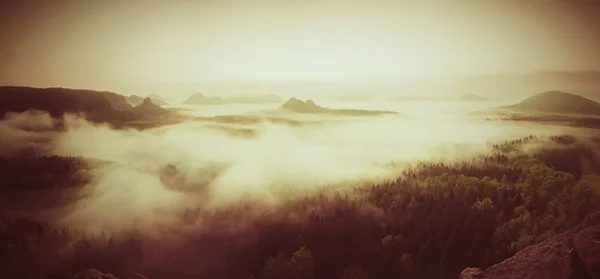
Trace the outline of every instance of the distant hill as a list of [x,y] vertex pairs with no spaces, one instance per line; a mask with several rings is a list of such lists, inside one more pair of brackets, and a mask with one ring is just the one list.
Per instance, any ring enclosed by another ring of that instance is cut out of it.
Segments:
[[519,110],[531,110],[549,113],[568,113],[577,114],[600,115],[600,103],[594,101],[578,95],[559,91],[548,91],[546,92],[540,93],[525,99],[522,101],[514,105],[503,107],[504,108]]
[[133,112],[138,114],[139,115],[143,115],[144,117],[165,116],[167,116],[173,114],[172,112],[157,105],[150,98],[146,97],[148,98],[143,99],[142,103],[132,109]]
[[[495,96],[512,98],[517,97],[521,97],[530,92],[543,92],[553,90],[559,90],[565,92],[571,92],[593,100],[600,100],[600,71],[543,71],[537,72],[507,74],[497,74],[473,76],[462,78],[452,81],[452,85],[465,90],[480,92],[484,92],[488,96]],[[497,95],[501,94],[505,96]]]
[[196,93],[189,96],[185,102],[186,104],[201,105],[213,105],[236,104],[264,104],[279,103],[283,101],[280,97],[270,94],[259,96],[251,96],[239,97],[223,98],[216,96],[207,96],[201,93]]
[[291,111],[301,113],[323,113],[340,115],[357,116],[369,116],[389,114],[397,114],[397,112],[389,111],[364,110],[350,109],[331,109],[322,107],[317,105],[313,100],[309,100],[303,101],[296,98],[291,98],[280,106],[282,108]]
[[[125,98],[127,99],[127,100],[131,105],[136,106],[141,105],[145,98],[138,95],[131,95]],[[158,99],[154,99],[154,97],[149,97],[154,104],[158,106],[166,106],[169,104],[163,100]]]
[[0,88],[0,117],[2,117],[8,112],[24,112],[30,110],[39,110],[48,112],[53,117],[60,117],[67,112],[84,116],[87,120],[100,123],[104,122],[109,123],[121,123],[134,121],[162,119],[176,115],[175,113],[161,108],[151,103],[142,102],[139,106],[135,107],[130,104],[125,97],[119,94],[111,92],[76,89],[56,88],[42,88],[20,87],[5,86]]
[[290,98],[290,99],[281,105],[281,108],[296,112],[305,113],[320,113],[327,112],[330,110],[323,107],[317,106],[314,101],[310,100],[303,101],[295,98]]

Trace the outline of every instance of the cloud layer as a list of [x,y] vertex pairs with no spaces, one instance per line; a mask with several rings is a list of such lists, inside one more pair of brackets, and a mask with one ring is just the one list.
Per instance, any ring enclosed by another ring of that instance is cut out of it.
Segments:
[[[207,127],[201,122],[190,122],[144,131],[110,129],[106,126],[91,124],[80,118],[65,115],[66,130],[52,131],[53,121],[46,113],[28,112],[10,115],[0,124],[4,154],[31,145],[41,146],[50,154],[102,159],[115,163],[101,168],[89,170],[92,182],[81,190],[82,199],[70,207],[60,220],[65,223],[92,230],[151,228],[178,222],[177,215],[189,208],[216,208],[238,202],[242,199],[251,199],[269,205],[275,205],[283,199],[324,186],[359,180],[393,177],[399,171],[381,166],[391,162],[412,162],[420,160],[454,160],[467,159],[486,151],[486,142],[537,134],[549,135],[561,132],[558,128],[502,122],[490,122],[464,116],[448,117],[397,116],[332,122],[323,125],[291,126],[264,123],[248,126],[256,131],[256,138],[237,138]],[[170,164],[173,168],[163,168]]]

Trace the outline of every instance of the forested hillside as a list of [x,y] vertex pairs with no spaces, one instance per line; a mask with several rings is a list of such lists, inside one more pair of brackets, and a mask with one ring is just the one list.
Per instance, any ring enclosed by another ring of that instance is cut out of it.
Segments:
[[9,201],[18,195],[25,204],[28,198],[39,204],[46,198],[48,207],[71,203],[81,197],[68,194],[70,189],[80,187],[86,183],[86,170],[96,165],[113,163],[74,157],[8,158],[0,159],[0,174],[3,178],[0,199],[4,213],[0,220],[0,278],[66,278],[91,267],[124,279],[136,272],[151,278],[236,278],[287,279],[446,278],[457,278],[465,267],[486,268],[511,256],[521,249],[549,238],[577,224],[589,213],[600,209],[600,177],[597,166],[598,141],[562,135],[547,139],[531,137],[490,145],[490,153],[466,162],[446,163],[425,162],[401,171],[396,179],[353,188],[343,185],[333,185],[313,195],[291,200],[276,208],[266,208],[250,203],[212,210],[190,208],[181,214],[181,228],[164,228],[170,233],[159,237],[140,231],[93,235],[35,220],[37,206],[22,204],[18,210],[31,214],[14,215]]

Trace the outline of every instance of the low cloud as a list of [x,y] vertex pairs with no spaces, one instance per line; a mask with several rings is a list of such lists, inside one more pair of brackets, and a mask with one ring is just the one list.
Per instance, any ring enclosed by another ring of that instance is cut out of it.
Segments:
[[[246,126],[256,131],[256,138],[238,138],[205,126],[203,122],[190,122],[144,131],[111,129],[107,126],[95,125],[73,116],[64,116],[65,132],[43,132],[53,124],[48,115],[35,113],[8,116],[0,125],[0,129],[8,130],[1,139],[10,141],[12,149],[35,143],[40,139],[53,140],[47,146],[52,147],[52,154],[100,159],[114,162],[106,167],[90,170],[91,182],[81,190],[82,199],[67,209],[60,221],[69,225],[94,230],[147,229],[176,223],[178,214],[190,208],[213,208],[228,205],[244,199],[252,199],[270,205],[274,205],[298,193],[304,193],[322,186],[367,179],[394,177],[399,171],[381,166],[391,162],[410,162],[433,159],[450,161],[470,158],[487,150],[487,142],[531,135],[549,135],[562,132],[560,128],[504,122],[492,122],[464,117],[429,117],[397,116],[331,122],[325,125],[290,126],[264,123]],[[162,167],[172,164],[170,172]]]

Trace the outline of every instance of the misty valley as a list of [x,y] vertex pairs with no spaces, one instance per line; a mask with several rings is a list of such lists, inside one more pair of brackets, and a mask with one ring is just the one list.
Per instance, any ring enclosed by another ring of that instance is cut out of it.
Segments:
[[[464,278],[596,278],[594,244],[578,244],[597,240],[600,204],[600,103],[574,94],[557,91],[542,92],[507,106],[473,94],[454,99],[366,100],[352,96],[336,99],[287,99],[274,95],[225,99],[196,93],[182,103],[155,96],[123,96],[116,93],[58,88],[0,87],[0,224],[0,278],[132,278],[331,279]],[[523,272],[540,277],[523,277]]]

